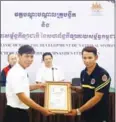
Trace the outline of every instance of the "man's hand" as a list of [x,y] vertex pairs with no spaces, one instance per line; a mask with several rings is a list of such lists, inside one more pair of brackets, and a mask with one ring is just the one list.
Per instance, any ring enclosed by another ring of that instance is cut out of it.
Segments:
[[45,83],[38,83],[37,86],[38,84],[38,88],[43,89],[45,89],[46,85]]
[[30,86],[30,90],[42,89],[43,91],[45,88],[45,84],[43,83],[37,83],[35,84],[31,84]]
[[71,90],[76,91],[76,87],[75,86],[71,86]]
[[37,85],[38,89],[40,89],[44,90],[46,86],[46,83],[36,82],[36,87]]
[[68,88],[71,88],[71,83],[69,81],[67,84]]
[[43,108],[42,107],[41,113],[45,116],[55,115],[56,114],[47,109]]
[[71,86],[71,90],[72,90],[76,92],[81,92],[79,93],[83,92],[83,90],[81,86]]
[[77,110],[75,109],[73,109],[68,113],[64,115],[69,116],[76,116],[77,114]]
[[33,100],[25,95],[25,93],[21,92],[23,93],[18,93],[17,95],[21,102],[30,107],[36,110],[41,112],[44,116],[54,115],[54,113],[53,113],[47,109],[34,102]]

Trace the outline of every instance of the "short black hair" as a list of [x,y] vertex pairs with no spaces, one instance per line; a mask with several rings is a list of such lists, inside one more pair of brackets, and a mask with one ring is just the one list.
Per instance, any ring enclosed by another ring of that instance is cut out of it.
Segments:
[[42,61],[44,61],[44,57],[47,56],[51,56],[53,59],[53,55],[49,52],[44,52],[46,53],[43,53],[42,57]]
[[92,52],[96,57],[97,55],[97,49],[93,46],[85,46],[87,47],[83,48],[82,52],[82,56],[84,51],[88,52]]
[[35,54],[35,51],[32,46],[28,45],[23,45],[19,48],[18,53],[18,54],[22,55],[23,54]]

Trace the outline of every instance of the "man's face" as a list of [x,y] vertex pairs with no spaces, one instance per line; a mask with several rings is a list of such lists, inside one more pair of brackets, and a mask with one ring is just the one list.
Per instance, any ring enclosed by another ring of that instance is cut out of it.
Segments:
[[46,66],[51,66],[52,65],[52,61],[53,59],[50,55],[46,55],[44,58],[44,62]]
[[9,54],[8,61],[11,66],[12,66],[16,64],[17,60],[17,55],[13,54],[11,54],[10,56]]
[[32,54],[24,54],[20,55],[19,53],[19,63],[25,68],[29,67],[32,63],[33,61],[34,55]]
[[84,51],[82,55],[82,58],[84,63],[87,68],[90,68],[95,64],[98,57],[99,56],[95,56],[94,53],[90,52],[88,52]]

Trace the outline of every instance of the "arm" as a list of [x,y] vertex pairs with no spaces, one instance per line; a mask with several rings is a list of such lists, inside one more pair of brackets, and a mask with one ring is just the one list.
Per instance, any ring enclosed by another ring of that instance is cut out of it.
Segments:
[[110,85],[111,78],[110,77],[107,73],[103,73],[100,78],[99,83],[99,85],[98,83],[95,89],[95,96],[94,96],[84,104],[84,105],[77,109],[74,109],[69,113],[67,115],[73,116],[77,115],[77,112],[79,116],[80,113],[92,108],[93,107],[99,102],[100,102],[100,101],[105,93],[107,93],[109,89]]
[[[83,105],[79,108],[78,109],[79,113],[78,112],[78,116],[79,114],[80,112],[81,113],[89,109],[90,109],[96,105],[102,98],[104,94],[99,92],[96,92],[94,97],[93,97]],[[70,110],[72,111],[67,114],[64,115],[72,116],[76,116],[77,115],[77,109],[72,109],[74,110]]]
[[31,92],[33,90],[40,89],[44,89],[45,85],[41,83],[36,83],[38,84],[31,84],[30,87]]
[[17,93],[18,98],[25,104],[30,107],[41,112],[42,114],[46,116],[54,114],[52,113],[48,110],[37,104],[31,99],[28,97],[22,92],[23,93]]
[[83,92],[83,88],[80,86],[71,86],[71,90],[73,90],[77,92]]
[[[14,75],[10,73],[8,74],[7,79],[10,83],[11,87],[12,85],[12,90],[14,94],[16,94],[21,103],[23,103],[28,106],[33,108],[34,109],[40,111],[43,115],[47,116],[48,115],[54,114],[51,112],[47,109],[46,109],[43,107],[34,102],[31,98],[30,99],[28,95],[27,97],[25,93],[27,89],[28,90],[29,90],[28,81],[24,80],[24,76],[22,72],[18,74],[17,72],[16,75]],[[16,79],[18,80],[13,80]]]
[[82,106],[79,108],[80,112],[83,112],[95,106],[102,98],[104,94],[104,93],[99,92],[95,92],[95,96],[93,97]]
[[17,93],[18,98],[25,104],[28,106],[33,108],[34,109],[42,111],[42,107],[34,102],[33,100],[29,98],[22,92],[23,93]]
[[106,94],[109,90],[110,84],[111,79],[108,73],[104,72],[103,72],[100,77],[99,81],[100,81],[98,85],[96,86],[95,91],[95,96],[93,97],[88,101],[81,107],[79,108],[80,112],[86,111],[87,110],[95,106],[102,98],[105,92]]

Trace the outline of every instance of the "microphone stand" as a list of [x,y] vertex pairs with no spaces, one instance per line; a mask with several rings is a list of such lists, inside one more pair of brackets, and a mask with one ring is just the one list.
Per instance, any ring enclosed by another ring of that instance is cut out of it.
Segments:
[[52,66],[52,79],[54,82],[54,68]]

